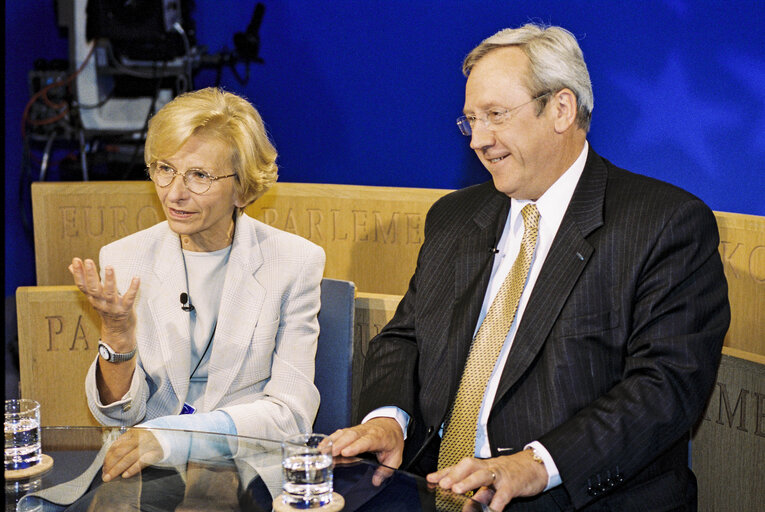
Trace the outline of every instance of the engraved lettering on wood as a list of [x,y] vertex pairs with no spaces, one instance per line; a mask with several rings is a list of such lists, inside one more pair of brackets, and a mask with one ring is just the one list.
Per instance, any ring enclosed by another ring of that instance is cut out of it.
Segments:
[[276,209],[272,208],[262,208],[261,211],[262,215],[261,221],[270,226],[275,226],[278,217],[278,213]]
[[[374,209],[363,209],[355,208],[348,210],[333,208],[326,210],[319,208],[305,208],[304,214],[291,207],[285,210],[274,207],[261,207],[254,216],[264,223],[282,230],[294,233],[325,246],[327,242],[335,242],[350,241],[356,243],[370,243],[388,245],[420,245],[423,240],[423,213],[384,212]],[[403,240],[399,233],[404,232]]]
[[83,317],[82,315],[78,315],[78,320],[74,332],[74,337],[71,345],[70,350],[75,350],[76,345],[78,340],[82,340],[84,345],[82,350],[88,350],[89,346],[82,323]]
[[[78,314],[75,322],[60,315],[52,315],[43,317],[47,320],[48,340],[47,352],[60,351],[63,345],[70,351],[90,350],[92,345],[95,349],[95,344],[89,343],[89,337],[86,328],[89,332],[90,327],[82,314]],[[94,341],[95,337],[91,334],[90,341]],[[59,341],[62,337],[63,341]],[[69,338],[70,342],[66,341]]]
[[[93,237],[103,236],[105,227],[104,216],[104,207],[99,207],[83,206],[83,215],[85,227],[85,232],[88,236]],[[91,212],[94,208],[96,212]]]
[[90,238],[96,238],[111,241],[118,239],[135,232],[153,226],[159,222],[160,218],[156,208],[150,205],[143,206],[135,212],[134,222],[129,223],[129,212],[126,206],[59,206],[59,215],[62,220],[62,237],[66,239],[77,239],[84,235]]
[[160,217],[155,207],[148,205],[141,208],[138,212],[136,216],[136,220],[137,228],[135,231],[139,231],[145,229],[154,225],[160,222]]
[[[752,247],[740,242],[722,240],[720,244],[720,252],[726,270],[728,278],[739,279],[750,279],[756,283],[761,284],[765,284],[765,246],[761,245],[757,245]],[[747,275],[742,276],[743,272]]]
[[761,437],[765,437],[765,393],[760,393],[754,392],[756,406],[755,423],[755,435]]
[[321,231],[321,223],[323,219],[323,212],[319,209],[306,209],[308,216],[308,239],[312,240],[316,240],[323,241],[324,237]]
[[287,212],[286,219],[284,225],[283,230],[296,234],[298,234],[298,230],[294,214],[292,208],[289,208]]
[[726,383],[718,382],[720,400],[718,410],[718,417],[716,423],[720,425],[725,425],[721,418],[724,411],[727,418],[727,426],[732,426],[737,411],[740,411],[739,416],[739,421],[737,429],[746,432],[748,431],[744,426],[746,422],[746,398],[748,394],[748,390],[742,389],[740,391],[733,410],[731,410],[729,398]]
[[[53,338],[57,335],[62,333],[63,327],[63,317],[59,316],[45,316],[48,323],[48,347],[47,351],[54,351],[53,344]],[[54,329],[54,324],[56,325],[55,330]]]
[[422,230],[420,227],[420,222],[423,215],[416,213],[406,213],[407,233],[407,244],[413,244],[420,245],[422,242]]
[[332,224],[333,228],[332,231],[333,235],[332,240],[335,241],[343,241],[348,240],[348,233],[344,232],[340,235],[339,222],[340,210],[333,209],[331,210],[332,216]]
[[[765,394],[758,393],[744,388],[737,389],[733,388],[729,390],[728,384],[718,381],[703,417],[703,421],[747,433],[751,432],[757,437],[765,437]],[[753,409],[754,415],[748,415],[748,411]]]
[[353,239],[355,242],[362,241],[368,241],[368,236],[366,226],[366,222],[367,212],[362,210],[352,210],[353,218],[353,231],[354,235]]
[[114,230],[114,234],[115,238],[121,238],[131,233],[127,226],[127,220],[128,212],[126,207],[122,206],[111,206]]
[[76,207],[70,206],[59,207],[60,214],[63,224],[62,234],[63,238],[73,238],[78,236],[79,232],[76,226]]
[[749,262],[749,273],[756,282],[760,284],[765,284],[765,246],[761,245],[753,248],[750,253]]
[[397,212],[393,212],[388,223],[387,230],[384,226],[384,221],[381,212],[373,211],[375,223],[374,241],[376,242],[381,240],[383,244],[390,243],[395,244],[397,240],[397,228],[399,213]]

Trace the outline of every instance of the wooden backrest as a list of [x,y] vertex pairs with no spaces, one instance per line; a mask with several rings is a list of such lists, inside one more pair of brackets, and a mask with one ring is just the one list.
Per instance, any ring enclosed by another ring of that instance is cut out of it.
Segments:
[[733,349],[765,356],[765,217],[722,212],[715,212],[721,241],[719,249],[723,262],[725,273],[728,283],[732,317],[731,325],[725,340],[725,346]]
[[[327,257],[325,277],[353,281],[359,290],[380,293],[403,294],[407,288],[423,238],[425,215],[434,201],[449,190],[292,183],[277,183],[269,192],[246,209],[249,215],[277,228],[300,235],[324,247]],[[152,182],[119,182],[33,183],[32,189],[37,285],[67,285],[73,283],[67,267],[74,256],[97,260],[99,250],[103,245],[161,221],[164,217]]]
[[402,297],[398,295],[381,294],[357,292],[355,302],[355,322],[352,382],[352,417],[354,425],[363,419],[358,416],[359,397],[363,380],[363,369],[370,340],[390,321]]
[[99,425],[88,409],[84,384],[87,370],[97,354],[97,345],[100,334],[100,319],[82,293],[74,286],[19,287],[16,293],[20,365],[21,397],[37,400],[41,405],[41,422],[42,426],[89,425]]
[[[98,316],[80,291],[74,286],[19,287],[16,293],[19,340],[21,396],[39,401],[41,405],[41,423],[45,426],[70,425],[98,425],[88,409],[84,388],[85,376],[88,368],[96,356],[100,327]],[[378,331],[392,315],[400,297],[358,293],[355,299],[352,395],[354,408],[358,397],[357,366],[362,364],[369,338]]]
[[691,464],[698,481],[700,511],[728,510],[734,503],[738,510],[759,510],[765,492],[765,479],[753,477],[765,458],[765,217],[719,212],[715,212],[721,239],[719,248],[728,284],[731,309],[731,324],[725,339],[721,361],[713,390],[702,418],[693,431]]

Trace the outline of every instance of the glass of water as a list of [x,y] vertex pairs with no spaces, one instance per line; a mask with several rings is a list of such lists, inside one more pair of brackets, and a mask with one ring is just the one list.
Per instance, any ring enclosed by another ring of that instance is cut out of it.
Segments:
[[325,434],[305,433],[292,436],[284,440],[282,444],[282,450],[283,502],[293,508],[303,509],[320,507],[331,503],[333,490],[333,470],[332,443]]
[[5,401],[5,408],[4,429],[5,433],[4,470],[17,470],[31,467],[41,462],[40,413],[40,406],[38,402],[28,399],[13,399]]

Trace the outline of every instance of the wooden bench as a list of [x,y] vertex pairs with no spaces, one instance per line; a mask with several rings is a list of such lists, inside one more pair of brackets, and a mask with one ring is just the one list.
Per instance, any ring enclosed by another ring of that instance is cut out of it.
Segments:
[[[356,327],[353,367],[354,418],[367,343],[392,316],[412,274],[423,235],[425,215],[431,204],[449,190],[280,183],[247,209],[248,214],[278,228],[304,236],[322,246],[328,255],[325,276],[356,282]],[[692,463],[698,479],[700,510],[724,510],[734,505],[741,510],[755,510],[765,492],[762,469],[765,458],[765,217],[715,211],[721,238],[720,249],[728,282],[732,316],[715,387],[703,417],[693,434]],[[98,336],[96,319],[75,287],[20,288],[17,294],[21,361],[22,396],[43,401],[43,424],[94,424],[84,399],[83,379],[88,364],[93,360]],[[73,256],[97,258],[100,246],[164,219],[151,182],[92,182],[88,183],[35,183],[32,187],[38,285],[69,285],[72,280],[66,268]]]
[[[300,235],[324,247],[327,257],[325,277],[353,281],[359,290],[376,293],[403,294],[407,288],[423,238],[425,215],[434,201],[449,190],[290,183],[277,183],[270,191],[245,210],[249,215],[277,228]],[[161,221],[164,217],[152,182],[109,182],[33,183],[32,188],[36,273],[38,285],[67,285],[73,283],[67,267],[74,256],[97,260],[99,251],[103,245]]]

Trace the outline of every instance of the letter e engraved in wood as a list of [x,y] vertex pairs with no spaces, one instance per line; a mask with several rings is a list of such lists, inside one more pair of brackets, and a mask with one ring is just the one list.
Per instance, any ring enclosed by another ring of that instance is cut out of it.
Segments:
[[353,241],[355,242],[364,241],[368,241],[367,220],[368,212],[363,210],[352,210],[353,218],[353,234],[354,232]]
[[422,243],[422,234],[421,221],[422,215],[417,213],[405,213],[407,230],[406,231],[407,235],[406,244],[414,244],[418,245]]
[[63,238],[74,238],[79,235],[79,231],[77,228],[76,217],[77,209],[73,206],[63,206],[59,207],[60,215],[63,224],[61,232]]

